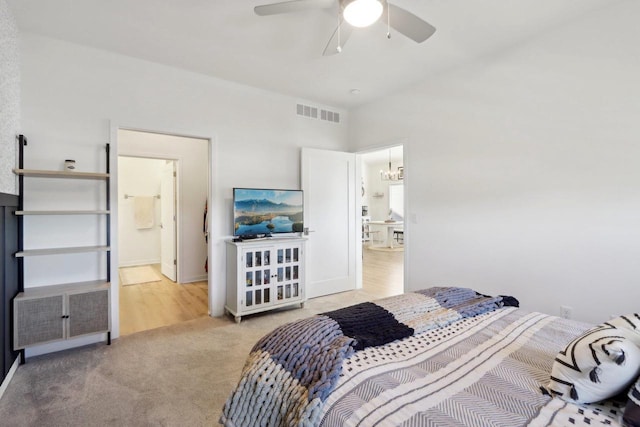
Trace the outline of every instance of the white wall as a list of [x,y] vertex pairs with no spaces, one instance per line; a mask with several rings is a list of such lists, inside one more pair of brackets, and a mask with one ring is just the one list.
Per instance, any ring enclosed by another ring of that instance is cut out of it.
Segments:
[[[138,229],[135,222],[135,197],[154,197],[160,194],[160,185],[162,174],[162,169],[167,160],[118,156],[118,198],[119,202],[118,219],[118,238],[119,244],[118,267],[154,264],[160,263],[160,224],[161,204],[159,199],[154,199],[154,224],[152,228]],[[205,198],[206,196],[206,180],[205,182]],[[118,142],[123,142],[120,137]],[[206,152],[206,141],[204,144]]]
[[[178,182],[177,195],[178,220],[177,224],[178,274],[178,282],[183,283],[206,280],[207,276],[204,267],[207,255],[207,249],[203,231],[203,217],[205,204],[207,200],[208,181],[209,177],[208,168],[208,140],[125,130],[119,130],[118,135],[118,143],[120,154],[136,155],[150,157],[160,157],[177,160],[177,178]],[[127,242],[119,241],[119,251],[128,251]],[[158,229],[158,247],[160,238]],[[155,194],[159,194],[159,187]],[[122,189],[117,190],[122,194]],[[119,224],[118,229],[123,227]],[[159,260],[160,251],[157,255]]]
[[[210,229],[212,240],[212,255],[210,259],[211,309],[213,315],[222,315],[225,295],[224,240],[232,235],[232,187],[299,188],[300,146],[345,150],[347,142],[348,113],[327,105],[341,114],[341,125],[295,116],[296,102],[309,102],[256,89],[189,72],[30,34],[20,34],[23,115],[22,129],[29,138],[30,153],[28,162],[32,168],[57,168],[68,153],[72,153],[85,170],[102,170],[104,161],[102,146],[110,140],[114,126],[171,133],[212,139],[214,164]],[[118,284],[112,287],[112,317],[114,337],[119,335],[118,310]],[[117,238],[113,237],[114,259],[118,256]],[[76,266],[62,263],[70,275]],[[53,243],[46,233],[43,243]],[[117,196],[111,209],[118,210]],[[113,171],[112,180],[117,178],[117,171]],[[117,156],[117,147],[113,147],[113,155]]]
[[12,171],[16,164],[16,149],[17,145],[15,137],[20,131],[20,78],[18,32],[15,19],[8,6],[6,0],[0,0],[0,193],[17,194],[16,178]]
[[640,144],[638,140],[640,133],[640,49],[639,2],[622,2],[539,36],[526,45],[476,61],[395,96],[352,112],[353,150],[362,149],[403,133],[407,138],[405,150],[409,229],[406,255],[408,288],[415,289],[435,285],[468,286],[488,294],[512,294],[527,308],[559,315],[559,305],[572,306],[575,318],[593,322],[605,321],[610,315],[637,311],[640,298]]

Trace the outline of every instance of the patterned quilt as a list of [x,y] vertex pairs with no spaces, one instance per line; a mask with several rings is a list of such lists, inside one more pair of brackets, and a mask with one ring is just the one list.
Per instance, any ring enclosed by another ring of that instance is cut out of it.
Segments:
[[554,358],[566,343],[586,330],[590,325],[515,308],[505,308],[463,319],[453,324],[381,346],[368,348],[358,352],[343,363],[342,375],[323,407],[321,425],[325,427],[346,426],[401,426],[405,427],[482,426],[508,427],[523,426],[539,427],[598,426],[618,426],[624,403],[613,401],[589,405],[571,404],[541,393],[540,387],[548,382]]
[[382,345],[454,323],[459,320],[495,310],[504,306],[518,304],[512,297],[491,297],[479,294],[469,288],[433,288],[352,306],[281,326],[261,339],[254,347],[243,370],[239,384],[227,401],[220,422],[229,427],[268,426],[313,426],[319,424],[325,403],[338,382],[343,370],[343,363],[357,351]]
[[425,290],[353,306],[284,325],[261,339],[252,350],[238,385],[226,403],[220,422],[230,427],[261,426],[435,426],[569,426],[620,425],[617,420],[624,404],[609,402],[598,405],[579,405],[567,403],[542,393],[539,387],[547,383],[555,355],[571,339],[588,329],[591,325],[515,308],[517,301],[510,297],[487,297],[465,288],[431,288]]

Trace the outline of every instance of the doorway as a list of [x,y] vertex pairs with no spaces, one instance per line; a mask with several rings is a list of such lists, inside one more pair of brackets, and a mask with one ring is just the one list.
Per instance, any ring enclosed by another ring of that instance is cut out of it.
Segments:
[[[176,240],[176,160],[138,157],[118,156],[118,198],[119,202],[118,221],[118,240],[121,246],[118,259],[118,267],[123,269],[122,280],[124,285],[151,282],[155,275],[149,271],[154,268],[169,280],[176,282],[177,259]],[[136,271],[131,267],[140,267]],[[128,270],[132,271],[129,275]]]
[[118,222],[119,312],[120,336],[207,316],[209,312],[209,293],[206,267],[207,245],[203,231],[203,220],[209,189],[209,140],[130,130],[118,129]]
[[362,204],[361,220],[362,224],[362,264],[363,288],[372,290],[381,295],[390,296],[404,293],[404,245],[405,239],[404,214],[405,208],[404,191],[404,152],[402,144],[360,154],[361,162]]

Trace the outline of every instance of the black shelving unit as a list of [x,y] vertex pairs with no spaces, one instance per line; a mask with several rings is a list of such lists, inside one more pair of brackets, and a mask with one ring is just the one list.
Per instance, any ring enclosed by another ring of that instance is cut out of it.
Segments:
[[[105,150],[106,156],[104,173],[26,169],[24,163],[27,139],[21,134],[18,138],[18,168],[13,171],[18,177],[19,199],[16,215],[18,219],[18,250],[15,254],[18,264],[18,280],[19,292],[14,301],[14,349],[21,350],[21,361],[24,362],[24,348],[34,345],[74,338],[78,336],[102,333],[107,333],[107,344],[111,343],[110,324],[111,240],[110,219],[110,146],[106,143]],[[24,247],[24,217],[32,215],[99,215],[105,217],[105,245],[29,249]],[[106,186],[104,210],[26,210],[24,204],[25,178],[41,178],[104,181]],[[52,284],[24,290],[24,261],[25,257],[83,253],[102,252],[106,257],[106,279],[77,283]],[[43,301],[51,302],[49,317],[38,316],[37,321],[29,310],[41,310]],[[89,315],[81,310],[83,306],[95,309],[104,307],[105,312],[96,312]]]

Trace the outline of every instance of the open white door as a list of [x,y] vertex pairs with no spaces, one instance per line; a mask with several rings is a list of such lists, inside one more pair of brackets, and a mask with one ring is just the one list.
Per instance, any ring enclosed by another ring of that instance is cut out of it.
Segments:
[[355,154],[317,149],[303,148],[301,169],[302,185],[304,192],[304,227],[309,229],[306,259],[306,293],[309,298],[356,289],[356,231],[355,222],[356,204],[355,179],[356,162]]
[[163,166],[161,182],[161,252],[161,273],[174,282],[176,282],[176,225],[175,178],[175,161],[169,161]]

